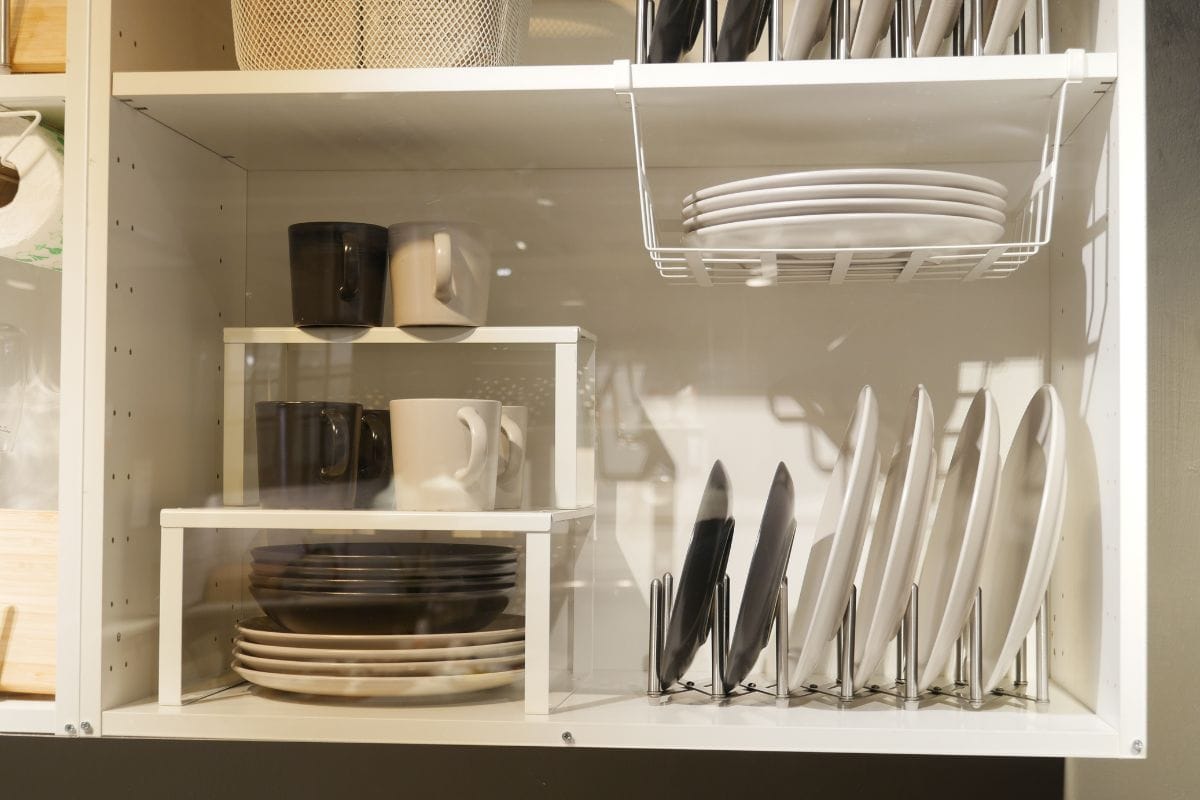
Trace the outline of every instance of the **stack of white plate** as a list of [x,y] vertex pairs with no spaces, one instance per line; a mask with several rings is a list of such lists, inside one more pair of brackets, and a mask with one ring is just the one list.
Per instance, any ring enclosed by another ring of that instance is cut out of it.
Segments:
[[248,682],[278,691],[344,697],[407,697],[463,694],[510,685],[524,675],[524,617],[504,615],[482,630],[458,633],[391,635],[299,634],[288,631],[264,616],[239,624],[233,669]]
[[826,249],[884,247],[906,248],[951,245],[984,245],[998,242],[1005,233],[1007,189],[996,181],[965,173],[922,169],[855,168],[776,174],[707,187],[683,198],[684,246],[720,249]]

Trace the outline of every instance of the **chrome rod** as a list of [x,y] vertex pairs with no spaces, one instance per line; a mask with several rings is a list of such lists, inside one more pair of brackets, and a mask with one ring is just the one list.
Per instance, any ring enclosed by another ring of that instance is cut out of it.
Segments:
[[966,682],[964,675],[964,659],[965,655],[964,640],[966,634],[964,628],[964,633],[961,633],[955,643],[955,648],[953,678],[956,686],[964,686]]
[[966,48],[966,8],[965,3],[959,5],[957,21],[952,31],[952,38],[951,51],[953,56],[961,56],[965,54]]
[[768,58],[772,61],[782,60],[782,0],[771,0],[771,9],[768,21],[769,26],[768,41]]
[[839,626],[836,636],[836,683],[840,686],[844,679],[843,669],[845,644],[844,639],[844,626]]
[[1022,16],[1021,20],[1013,36],[1013,52],[1017,55],[1024,55],[1026,52],[1026,33],[1025,28],[1028,17],[1028,14]]
[[914,583],[911,587],[909,604],[905,620],[905,640],[906,644],[905,661],[905,688],[904,697],[906,701],[913,702],[919,700],[918,676],[917,671],[918,663],[918,639],[919,633],[918,622],[919,594],[918,585]]
[[831,0],[829,43],[829,59],[838,59],[838,36],[841,26],[840,19],[842,14],[841,5],[841,0]]
[[662,580],[663,588],[663,616],[664,638],[665,639],[666,628],[669,626],[673,609],[674,593],[674,584],[672,572],[665,572]]
[[634,60],[636,64],[644,64],[647,60],[647,45],[648,41],[647,30],[647,21],[648,7],[652,0],[637,0],[635,22],[635,47]]
[[850,27],[851,23],[850,0],[839,0],[841,8],[840,11],[838,31],[838,59],[848,59],[850,56],[851,40],[853,33]]
[[890,48],[890,53],[892,58],[899,58],[903,56],[902,32],[901,25],[902,27],[904,0],[895,0],[893,6],[893,14],[889,28]]
[[663,586],[660,579],[654,578],[651,583],[650,596],[650,610],[648,674],[647,691],[650,696],[660,696],[664,688],[661,684],[658,677],[662,641],[662,626]]
[[724,678],[728,648],[728,602],[729,583],[727,575],[716,584],[711,615],[712,628],[710,637],[712,654],[711,663],[712,695],[723,696],[727,695],[732,687],[725,686]]
[[1024,686],[1028,684],[1027,675],[1027,642],[1023,641],[1016,657],[1014,670],[1015,674],[1014,681],[1014,686]]
[[1037,668],[1036,703],[1050,703],[1050,648],[1048,622],[1049,592],[1047,592],[1044,599],[1036,620],[1036,648]]
[[703,62],[709,63],[716,60],[716,51],[718,32],[718,21],[717,0],[704,0],[705,6],[705,11],[703,31],[704,38],[703,45]]
[[1038,0],[1037,28],[1038,34],[1038,53],[1044,55],[1050,53],[1048,9],[1048,0]]
[[971,26],[972,32],[972,55],[982,55],[984,42],[982,0],[971,0],[972,4],[972,22]]
[[906,615],[902,620],[896,635],[895,670],[895,682],[898,684],[903,684],[906,678],[904,659],[906,651],[906,638],[907,610]]
[[916,21],[916,13],[915,0],[904,0],[904,11],[902,23],[904,54],[907,57],[914,57],[916,53],[917,40]]
[[790,694],[788,664],[789,636],[788,623],[788,581],[785,576],[781,582],[778,594],[775,619],[775,628],[776,648],[775,657],[776,677],[775,694],[778,699],[787,698]]
[[971,615],[970,628],[969,699],[972,707],[978,708],[982,706],[983,698],[982,673],[982,647],[983,627],[982,604],[982,589],[978,588]]
[[839,699],[843,702],[848,702],[854,698],[854,664],[857,586],[852,586],[843,619],[842,628],[843,632],[839,673],[841,677]]

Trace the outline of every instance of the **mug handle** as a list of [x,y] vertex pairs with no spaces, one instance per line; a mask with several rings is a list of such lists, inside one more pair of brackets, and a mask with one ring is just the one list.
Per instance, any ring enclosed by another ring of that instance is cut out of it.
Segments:
[[334,444],[336,453],[340,449],[340,454],[335,457],[333,465],[321,467],[321,477],[325,480],[335,480],[344,475],[349,466],[351,450],[348,421],[342,411],[335,409],[323,409],[321,413],[322,419],[329,424],[331,434]]
[[471,442],[470,452],[467,465],[455,471],[455,479],[464,483],[469,483],[477,481],[483,473],[486,461],[488,437],[486,423],[475,409],[470,407],[463,407],[458,411],[457,418],[467,426],[470,432]]
[[351,233],[347,232],[342,235],[342,282],[338,290],[339,297],[346,301],[352,300],[359,293],[360,273],[361,266],[359,250]]
[[507,482],[520,473],[525,459],[525,442],[523,430],[513,421],[509,418],[501,416],[501,432],[508,441],[509,445],[507,454],[502,461],[500,469],[499,481]]
[[[385,439],[378,429],[382,422],[379,418],[372,416],[363,416],[363,429],[370,438],[370,450],[372,457],[367,470],[360,472],[359,479],[372,480],[381,477],[387,469],[387,453],[383,452]],[[360,453],[363,444],[360,440]]]
[[434,251],[434,268],[435,288],[434,295],[436,299],[444,303],[450,301],[454,295],[452,283],[452,264],[453,252],[451,234],[445,230],[435,232],[433,237]]

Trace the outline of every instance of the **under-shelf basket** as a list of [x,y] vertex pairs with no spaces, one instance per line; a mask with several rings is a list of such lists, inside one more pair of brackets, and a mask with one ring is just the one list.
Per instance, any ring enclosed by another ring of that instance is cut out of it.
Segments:
[[660,242],[647,169],[647,160],[636,95],[632,87],[618,93],[628,97],[632,123],[644,245],[660,275],[673,285],[760,287],[797,284],[839,284],[857,282],[965,281],[1002,278],[1013,274],[1051,240],[1059,156],[1069,87],[1080,82],[1074,75],[1066,77],[1052,98],[1040,155],[1040,168],[1027,193],[1010,214],[1005,242],[992,244],[964,244],[818,249],[730,249],[669,246]]

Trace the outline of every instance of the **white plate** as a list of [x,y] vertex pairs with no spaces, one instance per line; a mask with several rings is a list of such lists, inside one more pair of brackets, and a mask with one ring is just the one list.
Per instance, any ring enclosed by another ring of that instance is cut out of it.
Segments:
[[873,56],[880,41],[887,32],[891,21],[894,8],[893,0],[862,0],[852,38],[851,58],[869,58]]
[[922,691],[937,681],[967,620],[976,592],[999,483],[1000,459],[999,423],[994,398],[983,388],[975,396],[960,429],[952,458],[937,506],[919,580],[918,639],[917,643],[918,685]]
[[918,386],[911,399],[902,439],[891,461],[867,557],[857,612],[854,661],[854,687],[856,691],[865,687],[883,659],[889,643],[896,634],[907,607],[925,536],[927,515],[936,474],[935,427],[932,403],[924,386]]
[[479,674],[504,671],[523,666],[524,654],[497,658],[438,661],[404,662],[377,662],[347,663],[266,658],[252,655],[235,649],[234,654],[237,663],[258,671],[308,675],[323,675],[353,677],[420,677]]
[[996,514],[985,555],[981,583],[983,598],[983,647],[982,670],[985,694],[994,690],[1010,670],[1020,647],[1032,627],[1048,585],[1059,540],[1067,478],[1064,412],[1054,387],[1047,385],[1038,390],[1029,404],[1013,440],[1001,474]]
[[989,27],[984,47],[984,55],[999,55],[1005,53],[1010,39],[1016,31],[1019,25],[1027,4],[1027,0],[998,0]]
[[461,659],[491,658],[521,654],[525,649],[524,640],[463,647],[394,649],[328,648],[313,648],[265,644],[238,638],[234,643],[247,654],[267,658],[278,658],[296,661],[327,661],[345,663],[438,661]]
[[920,33],[916,46],[916,55],[922,57],[936,56],[957,19],[963,0],[931,0],[926,7],[923,24],[918,26]]
[[524,669],[469,675],[421,677],[351,677],[284,674],[258,671],[234,664],[232,669],[250,683],[276,690],[294,693],[346,697],[408,697],[462,694],[500,687],[514,683],[524,675]]
[[831,4],[828,0],[797,0],[792,17],[783,51],[783,58],[787,60],[807,59],[813,47],[824,37],[829,24]]
[[237,629],[239,634],[248,641],[270,644],[337,649],[357,648],[364,649],[399,649],[472,646],[524,639],[524,617],[512,615],[502,615],[482,631],[434,634],[376,635],[299,634],[284,630],[266,617],[258,617],[240,624]]
[[1004,226],[1007,217],[1001,212],[975,204],[942,201],[877,198],[835,198],[826,200],[804,200],[757,204],[724,209],[683,218],[684,231],[694,231],[725,223],[818,214],[845,213],[909,213],[959,216],[985,220]]
[[711,226],[683,235],[684,247],[715,249],[815,249],[893,247],[897,248],[948,245],[977,245],[997,242],[1004,236],[1004,227],[994,222],[966,217],[928,214],[848,213],[758,219]]
[[890,183],[850,183],[785,187],[724,194],[685,205],[681,211],[684,218],[731,208],[768,203],[841,198],[881,198],[911,200],[937,200],[979,205],[1004,213],[1008,209],[1005,200],[993,194],[954,187],[914,184]]
[[796,658],[791,673],[793,686],[807,683],[836,633],[846,607],[860,557],[879,472],[878,436],[878,406],[873,390],[868,385],[860,392],[855,411],[843,440],[813,537],[796,609],[791,622],[789,641],[793,643],[788,656]]
[[765,189],[848,183],[881,183],[914,184],[960,188],[983,192],[1002,198],[1007,197],[1007,189],[998,182],[972,174],[939,170],[899,168],[847,168],[774,174],[728,182],[700,189],[684,198],[683,205],[725,194]]

